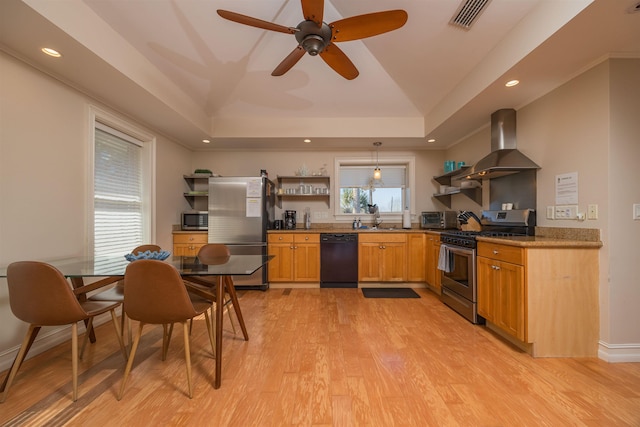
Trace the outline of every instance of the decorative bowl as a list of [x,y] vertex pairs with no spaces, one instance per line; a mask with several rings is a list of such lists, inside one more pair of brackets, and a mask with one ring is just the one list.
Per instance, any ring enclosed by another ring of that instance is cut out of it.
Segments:
[[161,251],[148,251],[143,252],[139,252],[136,254],[129,253],[124,256],[127,261],[133,261],[143,259],[148,259],[163,260],[169,257],[171,252],[163,250]]

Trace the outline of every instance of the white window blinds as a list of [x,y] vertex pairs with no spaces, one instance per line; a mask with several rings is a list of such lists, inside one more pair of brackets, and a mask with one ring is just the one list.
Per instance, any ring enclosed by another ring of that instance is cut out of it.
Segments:
[[96,123],[95,134],[94,195],[94,257],[124,255],[143,242],[143,203],[142,144],[131,137],[99,123]]
[[[370,186],[372,182],[374,166],[346,166],[342,165],[340,168],[340,187],[366,187]],[[403,165],[380,165],[382,186],[390,188],[404,188],[406,184],[406,167]]]

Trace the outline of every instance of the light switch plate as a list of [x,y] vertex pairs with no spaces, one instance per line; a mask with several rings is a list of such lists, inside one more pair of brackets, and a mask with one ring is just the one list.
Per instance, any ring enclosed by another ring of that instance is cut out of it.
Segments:
[[588,205],[587,214],[587,219],[593,220],[598,219],[598,205],[596,204],[590,204]]
[[547,206],[546,211],[546,219],[554,220],[554,206]]
[[555,206],[555,219],[562,220],[568,220],[577,218],[578,210],[578,205],[562,205],[560,206]]
[[636,220],[640,220],[640,204],[634,204],[633,207],[633,219]]

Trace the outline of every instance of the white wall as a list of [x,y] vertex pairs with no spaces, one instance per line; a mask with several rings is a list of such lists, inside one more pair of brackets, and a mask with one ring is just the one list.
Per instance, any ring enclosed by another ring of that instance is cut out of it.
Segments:
[[640,106],[640,59],[630,60],[616,60],[610,61],[610,91],[611,107],[609,117],[610,123],[609,178],[607,191],[609,195],[608,223],[610,247],[609,269],[610,283],[607,289],[610,306],[610,316],[609,329],[603,332],[604,341],[612,345],[614,350],[625,352],[625,346],[615,346],[619,344],[634,343],[636,354],[640,352],[640,312],[640,257],[638,249],[640,238],[640,220],[632,220],[632,205],[640,203],[640,122],[639,118]]
[[[605,61],[573,79],[545,96],[517,110],[517,148],[541,166],[537,176],[537,222],[539,226],[600,229],[603,246],[599,252],[600,272],[600,357],[609,360],[640,361],[640,313],[637,309],[640,299],[640,266],[636,244],[640,239],[640,222],[631,220],[632,203],[640,203],[640,171],[637,164],[640,160],[640,122],[637,115],[640,110],[640,89],[638,78],[640,74],[640,59],[616,59]],[[579,179],[578,200],[579,211],[586,212],[588,204],[598,204],[599,216],[598,220],[546,220],[546,207],[555,205],[555,176],[576,171]],[[459,151],[486,146],[486,153],[490,152],[489,130],[471,136],[447,152],[446,157],[455,157]]]
[[[32,259],[42,260],[81,255],[85,253],[87,238],[86,216],[93,200],[87,200],[87,153],[89,129],[89,106],[94,105],[107,110],[108,108],[10,56],[0,52],[0,265],[5,266],[14,261]],[[155,133],[157,138],[156,231],[155,241],[163,247],[170,248],[172,243],[171,225],[178,222],[178,214],[184,207],[182,175],[190,172],[191,152]],[[26,325],[16,319],[10,311],[6,279],[0,280],[0,371],[8,367],[26,330]],[[59,336],[68,340],[69,334],[59,334],[60,329],[47,328],[40,333],[42,338]],[[133,123],[143,128],[140,123]]]
[[[292,176],[304,163],[311,172],[319,171],[325,164],[330,176],[332,189],[335,185],[334,179],[334,162],[336,157],[357,157],[370,158],[375,162],[375,154],[374,150],[333,152],[327,151],[310,151],[293,149],[288,151],[235,151],[213,152],[197,152],[193,154],[192,169],[205,168],[223,176],[259,175],[261,169],[266,169],[269,174],[269,178],[275,181],[278,175],[285,176]],[[384,151],[380,151],[379,156],[381,161],[388,158],[415,156],[416,172],[415,205],[411,210],[419,215],[421,211],[440,210],[446,209],[443,205],[434,200],[432,194],[436,192],[437,184],[432,178],[443,173],[443,152],[439,150],[429,151],[394,151],[386,146]],[[329,223],[338,221],[333,217],[333,197],[331,207],[327,206],[325,202],[319,201],[311,201],[301,202],[291,201],[284,203],[282,209],[276,210],[276,216],[282,213],[283,209],[290,209],[302,212],[305,207],[309,206],[312,212],[327,212],[329,218],[318,222]],[[412,220],[416,224],[419,220],[416,214]],[[364,223],[370,219],[363,218]]]

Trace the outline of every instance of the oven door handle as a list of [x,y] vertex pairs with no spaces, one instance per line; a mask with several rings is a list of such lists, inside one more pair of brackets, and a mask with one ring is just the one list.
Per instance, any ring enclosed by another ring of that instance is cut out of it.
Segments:
[[464,255],[462,256],[470,255],[474,256],[475,254],[475,249],[469,248],[459,248],[461,247],[454,246],[447,244],[442,244],[442,246],[446,247],[448,251],[449,251],[455,254]]

